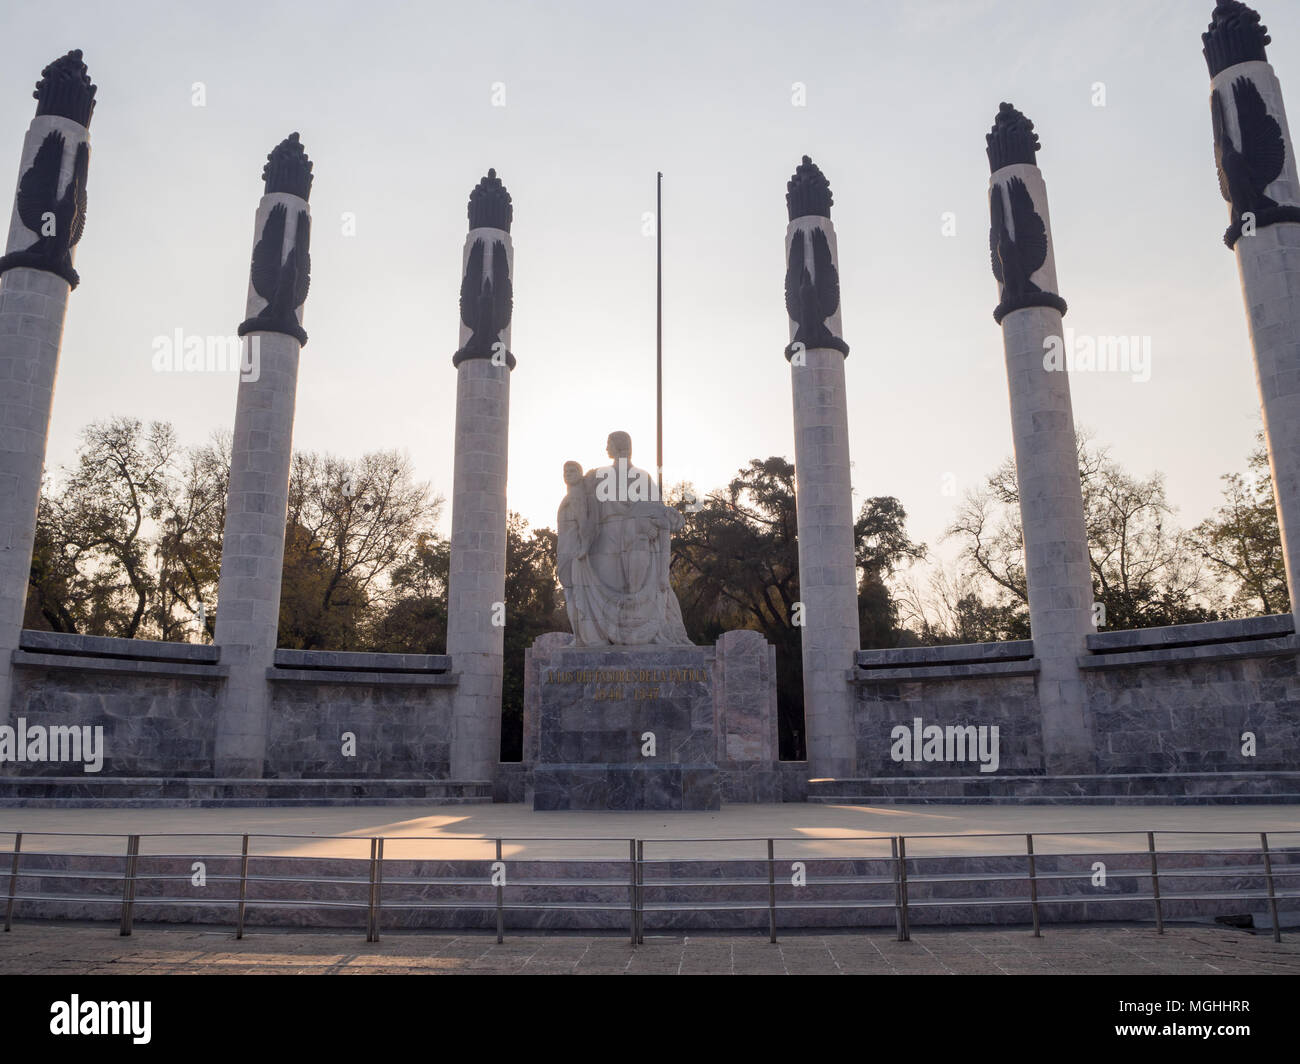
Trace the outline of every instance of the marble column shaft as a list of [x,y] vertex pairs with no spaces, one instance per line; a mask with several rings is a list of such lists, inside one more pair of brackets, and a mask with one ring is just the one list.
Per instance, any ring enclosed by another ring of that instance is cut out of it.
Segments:
[[[6,270],[0,280],[0,725],[9,719],[12,678],[11,655],[18,646],[23,623],[53,399],[70,285],[63,276],[41,269],[19,266]],[[60,190],[71,180],[77,144],[90,140],[86,126],[60,115],[47,114],[35,116],[26,134],[20,158],[19,181],[49,133],[62,133],[66,143],[59,180]],[[29,247],[34,236],[22,223],[14,206],[5,252],[9,253]]]
[[[257,371],[242,373],[238,387],[214,639],[230,672],[219,707],[216,735],[216,776],[261,778],[265,762],[271,694],[266,672],[272,665],[277,642],[297,380],[301,343],[284,332],[256,331],[246,334],[243,364]],[[256,216],[255,241],[260,238],[272,207],[285,204],[289,220],[308,207],[306,200],[287,192],[264,194]],[[250,286],[246,311],[250,318],[267,304]],[[291,224],[284,239],[287,248],[294,238]],[[257,358],[250,358],[248,344],[257,343]]]
[[[1237,239],[1235,249],[1248,320],[1267,443],[1292,612],[1300,618],[1300,223],[1285,221],[1258,227]],[[1242,143],[1231,86],[1241,77],[1249,78],[1259,91],[1271,116],[1280,124],[1286,148],[1286,161],[1281,175],[1267,187],[1266,194],[1280,204],[1300,204],[1300,183],[1281,88],[1270,63],[1254,60],[1229,66],[1212,79],[1212,89],[1220,91],[1228,127],[1237,145]]]
[[[806,745],[809,773],[815,777],[848,778],[856,774],[856,749],[853,687],[848,683],[860,645],[852,489],[850,467],[844,352],[826,346],[799,350],[790,358],[794,424],[800,603],[803,608],[801,634]],[[819,229],[826,234],[833,262],[838,263],[834,229],[829,217],[806,215],[790,221],[786,236],[787,258],[795,232]],[[825,323],[835,338],[842,336],[839,307]],[[792,342],[798,330],[791,321]]]
[[856,774],[853,689],[848,682],[860,644],[853,530],[854,522],[849,467],[844,355],[835,349],[808,349],[805,365],[791,365],[794,417],[800,601],[803,605],[802,649],[807,755],[811,776],[845,778]]
[[[1031,633],[1040,669],[1037,679],[1046,767],[1049,774],[1089,773],[1094,770],[1093,743],[1083,682],[1077,662],[1092,626],[1093,591],[1068,368],[1045,363],[1050,337],[1065,345],[1062,313],[1053,307],[1035,306],[1010,311],[1002,323],[1022,526]],[[992,173],[990,188],[1003,186],[1015,176],[1023,180],[1048,233],[1047,261],[1032,277],[1045,292],[1058,292],[1046,188],[1037,165],[1016,162]]]
[[[510,342],[509,326],[500,332],[501,358],[468,357],[457,365],[457,385],[451,546],[449,567],[447,650],[459,679],[454,698],[450,777],[459,780],[493,780],[500,760],[507,508],[506,490],[511,367],[503,359]],[[471,248],[480,239],[488,249],[485,269],[497,241],[505,247],[513,276],[513,250],[509,232],[495,227],[476,227],[468,232],[462,264],[467,266]],[[472,330],[462,322],[461,344],[468,342]]]

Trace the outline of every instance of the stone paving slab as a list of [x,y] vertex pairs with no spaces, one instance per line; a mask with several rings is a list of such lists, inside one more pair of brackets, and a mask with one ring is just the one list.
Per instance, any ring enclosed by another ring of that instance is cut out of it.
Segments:
[[[626,859],[628,839],[755,839],[790,836],[800,841],[778,844],[778,855],[888,856],[888,836],[949,835],[961,837],[926,841],[909,837],[908,854],[1023,853],[1025,832],[1065,832],[1058,839],[1035,839],[1037,853],[1145,849],[1145,836],[1098,838],[1083,833],[1099,831],[1176,831],[1190,834],[1161,836],[1159,848],[1230,848],[1243,842],[1219,831],[1269,831],[1273,847],[1300,845],[1300,807],[1293,805],[1211,806],[1127,806],[1091,807],[894,805],[883,803],[858,805],[777,804],[729,805],[712,812],[535,812],[523,804],[407,807],[396,808],[354,807],[295,809],[0,809],[0,851],[9,849],[12,831],[43,832],[232,834],[298,834],[301,838],[259,839],[253,852],[320,856],[365,854],[369,836],[413,840],[385,844],[388,858],[492,859],[495,837],[504,837],[506,858],[588,857]],[[648,845],[647,857],[758,856],[753,842],[680,843]],[[22,845],[25,852],[59,850],[80,853],[104,851],[105,839],[27,834]],[[239,853],[239,838],[208,838],[202,848],[210,853]],[[142,853],[164,852],[178,840],[143,839]],[[352,836],[347,842],[318,838],[329,835]],[[581,841],[528,841],[560,836]],[[110,852],[120,852],[117,840],[107,840]],[[1011,833],[1010,837],[989,838],[990,831]],[[416,836],[434,836],[437,842],[413,841]]]
[[242,941],[223,931],[138,928],[127,938],[100,925],[24,924],[0,935],[0,975],[82,974],[585,974],[730,975],[763,974],[987,975],[1300,974],[1300,936],[1288,935],[1277,945],[1269,937],[1226,928],[1169,926],[1163,935],[1145,926],[1070,927],[1049,929],[1038,940],[1027,930],[918,931],[908,943],[878,933],[789,936],[772,945],[760,936],[679,935],[651,936],[638,948],[618,938],[584,935],[513,936],[498,945],[493,935],[391,934],[371,945],[356,935],[313,933],[248,934]]

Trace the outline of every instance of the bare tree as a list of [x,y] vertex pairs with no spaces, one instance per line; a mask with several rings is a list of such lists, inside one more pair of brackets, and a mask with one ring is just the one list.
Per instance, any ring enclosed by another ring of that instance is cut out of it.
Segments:
[[[1209,619],[1215,616],[1216,595],[1204,574],[1190,534],[1170,526],[1174,510],[1168,503],[1161,473],[1144,478],[1131,477],[1084,429],[1075,429],[1094,595],[1105,611],[1104,627],[1136,628]],[[967,495],[946,535],[959,539],[965,571],[994,590],[993,605],[1000,608],[1007,599],[1028,604],[1019,504],[1019,490],[1014,459],[1007,458],[987,479],[983,487]]]

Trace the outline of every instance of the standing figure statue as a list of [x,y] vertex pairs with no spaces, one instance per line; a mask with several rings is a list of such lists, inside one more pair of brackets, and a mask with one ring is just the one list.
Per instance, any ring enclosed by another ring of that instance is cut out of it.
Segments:
[[576,646],[631,645],[689,645],[678,602],[669,582],[672,533],[683,526],[682,514],[660,502],[654,481],[647,472],[631,465],[631,439],[626,432],[611,433],[606,450],[612,464],[583,473],[579,462],[565,462],[564,477],[568,489],[558,511],[557,569]]

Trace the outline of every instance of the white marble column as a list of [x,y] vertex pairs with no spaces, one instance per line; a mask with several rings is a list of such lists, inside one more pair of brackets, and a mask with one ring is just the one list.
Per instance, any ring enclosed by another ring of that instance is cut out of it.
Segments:
[[[1093,591],[1068,372],[1064,359],[1048,359],[1049,350],[1064,349],[1063,301],[1059,298],[1046,188],[1034,158],[1038,143],[1031,122],[1005,103],[988,138],[991,169],[990,191],[995,237],[1001,235],[1002,250],[993,252],[1006,278],[999,281],[999,304],[994,316],[1002,325],[1019,493],[1032,640],[1040,668],[1037,681],[1046,769],[1049,774],[1089,773],[1095,769],[1094,746],[1083,683],[1077,662],[1092,627]],[[1028,285],[1011,280],[1017,264],[1028,271]]]
[[456,780],[493,780],[499,765],[502,693],[507,505],[506,495],[510,376],[516,360],[509,349],[512,298],[513,248],[509,232],[512,216],[511,198],[492,169],[469,196],[469,231],[463,251],[460,346],[453,358],[457,379],[451,549],[449,566],[447,651],[460,681],[454,695],[450,774]]
[[1216,156],[1223,168],[1226,155],[1242,160],[1255,172],[1271,173],[1255,160],[1281,146],[1284,153],[1277,175],[1261,189],[1228,180],[1231,224],[1224,241],[1235,250],[1248,317],[1292,610],[1300,618],[1300,183],[1280,84],[1264,54],[1269,38],[1256,13],[1242,4],[1219,4],[1203,41],[1211,75],[1211,113],[1216,132]]
[[[77,50],[46,66],[36,91],[37,111],[25,137],[19,163],[18,184],[0,276],[0,724],[9,719],[11,691],[11,655],[18,646],[23,621],[53,397],[69,293],[78,281],[72,265],[85,216],[78,202],[77,185],[83,194],[89,154],[88,124],[93,113],[95,91]],[[52,229],[45,236],[27,223]]]
[[299,242],[309,231],[297,221],[309,212],[310,165],[295,134],[271,152],[265,173],[266,190],[256,214],[254,263],[247,301],[247,318],[240,328],[245,352],[238,387],[214,639],[230,672],[219,704],[216,734],[215,776],[261,778],[264,769],[271,695],[266,671],[272,666],[277,640],[299,354],[306,337],[301,328],[303,304],[289,295],[276,302],[275,286],[287,291],[308,263]]
[[821,778],[848,778],[857,772],[853,689],[848,681],[860,645],[844,362],[849,349],[842,336],[835,232],[830,219],[831,191],[822,173],[806,155],[788,185],[787,202],[790,219],[786,236],[786,295],[791,341],[785,352],[791,366],[795,447],[796,493],[806,749],[810,775]]

